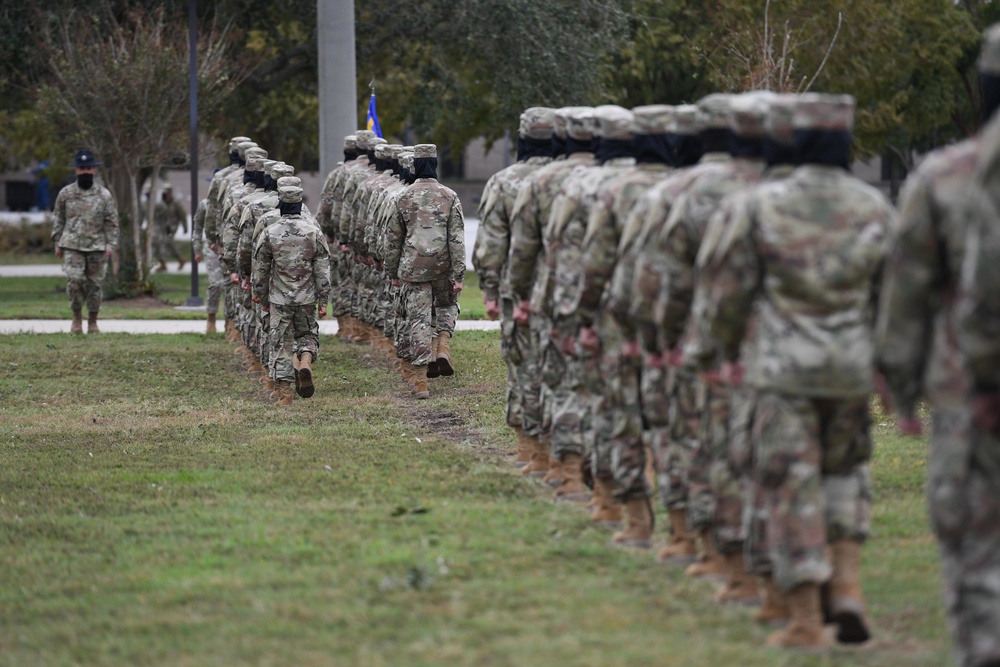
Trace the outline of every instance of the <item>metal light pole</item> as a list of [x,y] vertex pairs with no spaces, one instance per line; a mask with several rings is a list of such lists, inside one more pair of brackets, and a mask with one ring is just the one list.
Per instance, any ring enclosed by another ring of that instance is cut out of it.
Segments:
[[343,137],[358,130],[356,76],[354,0],[317,0],[317,29],[318,49],[320,164],[321,178],[325,178],[341,158],[343,151]]
[[[197,46],[196,0],[189,0],[188,10],[189,28],[189,88],[190,106],[189,117],[190,139],[191,199],[190,211],[192,233],[194,230],[194,217],[198,203],[198,169],[199,165],[198,152],[198,113]],[[191,269],[191,294],[186,301],[187,306],[204,306],[204,301],[199,295],[199,283],[198,264],[195,256],[193,235],[192,240],[190,263]]]

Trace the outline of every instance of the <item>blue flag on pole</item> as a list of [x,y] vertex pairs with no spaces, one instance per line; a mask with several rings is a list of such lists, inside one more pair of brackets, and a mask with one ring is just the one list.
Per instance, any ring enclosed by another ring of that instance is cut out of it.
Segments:
[[367,129],[374,132],[378,138],[383,138],[382,132],[378,118],[376,108],[376,98],[374,93],[372,93],[370,99],[367,114]]

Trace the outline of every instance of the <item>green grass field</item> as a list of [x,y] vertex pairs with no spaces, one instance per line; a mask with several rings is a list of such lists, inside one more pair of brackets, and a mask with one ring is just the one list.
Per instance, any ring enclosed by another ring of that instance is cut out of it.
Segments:
[[[9,277],[0,279],[0,319],[69,319],[71,315],[65,290],[66,282],[63,277]],[[178,311],[173,307],[184,304],[191,291],[191,280],[189,275],[154,274],[152,279],[158,291],[155,298],[147,297],[136,299],[106,299],[102,305],[101,316],[106,319],[204,319],[204,313],[197,313]],[[460,301],[462,319],[485,319],[485,309],[475,273],[470,271],[466,275]],[[207,277],[201,276],[199,280],[199,293],[204,299],[207,294]]]
[[281,411],[260,401],[230,349],[219,336],[0,335],[0,665],[396,665],[595,666],[620,665],[794,667],[948,664],[949,645],[940,599],[939,567],[922,497],[926,443],[894,435],[887,419],[876,419],[874,534],[864,553],[864,580],[877,637],[868,647],[811,657],[762,648],[767,631],[752,624],[749,610],[720,607],[711,601],[712,586],[655,563],[650,554],[625,552],[608,545],[609,533],[591,526],[581,508],[553,504],[541,484],[526,480],[502,459],[514,445],[503,423],[504,372],[494,333],[461,332],[454,341],[457,375],[431,381],[432,399],[413,402],[384,361],[371,359],[367,348],[322,339],[316,397]]

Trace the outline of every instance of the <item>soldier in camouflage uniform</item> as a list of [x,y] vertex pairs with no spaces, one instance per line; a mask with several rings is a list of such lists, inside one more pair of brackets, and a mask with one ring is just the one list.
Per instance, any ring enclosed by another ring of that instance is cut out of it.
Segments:
[[172,185],[168,183],[163,186],[162,195],[162,201],[155,205],[153,215],[153,241],[154,257],[159,263],[157,271],[166,271],[168,257],[176,258],[179,263],[178,269],[182,270],[185,264],[185,260],[178,250],[174,242],[174,236],[178,228],[187,233],[187,215],[180,203],[174,199]]
[[[665,105],[635,107],[633,128],[636,168],[610,182],[591,210],[583,243],[581,281],[575,308],[580,323],[579,344],[601,358],[599,386],[590,389],[596,398],[593,408],[593,450],[590,463],[596,504],[591,517],[597,523],[614,524],[622,520],[621,503],[635,499],[646,502],[651,492],[646,475],[641,412],[638,399],[639,357],[632,348],[626,354],[626,333],[609,306],[611,278],[616,269],[618,247],[628,217],[643,194],[670,174],[673,160],[668,133],[674,124],[675,108]],[[629,513],[630,518],[639,518],[640,509]]]
[[451,364],[449,344],[457,316],[457,298],[462,288],[465,271],[464,221],[461,204],[454,192],[437,181],[437,153],[435,144],[421,144],[414,147],[414,183],[404,190],[397,203],[397,210],[387,227],[384,268],[388,277],[403,288],[411,347],[408,361],[414,370],[413,395],[419,399],[428,398],[427,366],[435,357],[439,366]]
[[877,365],[884,374],[901,430],[912,435],[922,431],[914,410],[921,395],[929,401],[933,419],[927,468],[927,499],[932,525],[938,540],[945,586],[945,605],[956,646],[957,662],[963,667],[1000,667],[1000,533],[995,519],[1000,513],[1000,440],[1000,381],[997,340],[998,249],[997,228],[998,207],[997,152],[1000,141],[1000,123],[995,112],[1000,103],[1000,24],[986,31],[979,62],[984,118],[994,117],[981,134],[931,154],[907,180],[901,201],[901,221],[892,244],[880,296],[877,335]]
[[[549,284],[550,266],[544,234],[554,201],[564,180],[576,167],[596,165],[592,119],[593,110],[588,107],[564,107],[556,111],[553,141],[557,153],[564,150],[566,156],[540,168],[527,178],[517,196],[511,215],[511,236],[507,276],[509,292],[514,303],[513,319],[519,326],[531,328],[531,349],[523,351],[521,369],[524,375],[523,409],[525,413],[537,405],[540,410],[540,436],[532,441],[533,450],[530,463],[521,470],[528,476],[544,476],[550,468],[551,426],[550,408],[543,396],[542,366],[552,327],[541,307],[548,298],[544,291]],[[569,118],[576,118],[571,127]]]
[[201,262],[205,259],[205,266],[208,277],[206,308],[207,317],[206,334],[216,334],[216,318],[225,283],[225,277],[222,271],[219,255],[211,247],[205,248],[203,237],[205,222],[209,207],[207,196],[199,202],[192,220],[192,242],[196,261]]
[[268,314],[270,327],[269,333],[274,381],[279,395],[276,405],[285,406],[292,404],[292,380],[299,395],[307,399],[315,393],[312,365],[318,358],[319,329],[317,319],[325,317],[330,290],[329,250],[324,234],[314,220],[302,215],[302,188],[287,185],[278,188],[280,219],[264,228],[254,250],[252,281],[254,298]]
[[514,301],[507,290],[508,282],[505,278],[511,235],[511,217],[515,200],[525,180],[538,169],[552,161],[553,152],[552,139],[555,120],[555,111],[547,107],[531,107],[522,113],[520,119],[517,162],[492,176],[484,188],[479,207],[480,222],[473,257],[488,316],[501,319],[501,354],[507,366],[506,423],[515,430],[518,445],[514,464],[523,468],[530,460],[534,440],[540,435],[541,421],[538,411],[524,405],[524,378],[520,371],[525,352],[531,344],[529,327],[517,325],[513,318]]
[[[634,169],[632,113],[622,107],[608,105],[595,108],[593,115],[597,165],[578,166],[563,181],[553,205],[545,231],[547,261],[551,268],[547,276],[552,286],[545,286],[544,291],[548,298],[542,302],[542,315],[552,322],[551,344],[547,348],[543,373],[552,391],[552,462],[545,480],[555,487],[554,499],[559,500],[586,500],[588,496],[583,481],[583,456],[591,453],[593,447],[592,408],[595,396],[594,389],[600,386],[599,357],[593,347],[578,347],[577,338],[580,322],[576,313],[581,284],[582,248],[590,214],[602,198],[609,183]],[[570,119],[571,124],[578,122],[578,116]]]
[[399,199],[405,191],[407,186],[413,184],[416,178],[413,172],[414,151],[405,146],[406,150],[400,153],[400,176],[402,187],[390,193],[382,207],[381,237],[379,243],[379,252],[383,266],[383,276],[388,280],[391,299],[386,317],[386,334],[393,340],[394,368],[399,371],[403,380],[412,386],[413,368],[406,360],[410,358],[410,339],[406,324],[404,293],[402,284],[391,281],[385,268],[385,259],[388,248],[388,230],[397,212]]
[[[792,617],[788,627],[769,636],[768,644],[781,647],[821,647],[825,644],[819,587],[830,580],[830,608],[842,642],[861,642],[870,637],[864,617],[858,569],[861,544],[868,534],[871,496],[867,464],[871,451],[867,398],[873,386],[875,289],[895,220],[894,210],[883,194],[847,174],[854,103],[851,97],[810,94],[801,97],[794,118],[800,166],[789,178],[760,186],[732,221],[710,260],[712,277],[703,302],[708,331],[729,365],[722,375],[741,385],[743,373],[735,362],[746,334],[751,335],[743,349],[746,381],[756,392],[752,431],[756,458],[754,475],[765,490],[770,518],[768,529],[775,580],[787,595]],[[757,322],[748,328],[752,310]]]
[[88,310],[88,333],[100,333],[97,321],[102,299],[102,287],[106,269],[106,262],[117,247],[119,240],[119,228],[117,207],[113,197],[108,189],[94,183],[95,168],[100,165],[89,150],[77,151],[73,164],[77,181],[60,190],[54,205],[54,221],[52,235],[56,257],[63,259],[63,268],[67,278],[67,293],[73,315],[71,333],[82,334],[82,308],[85,302]]
[[[358,155],[356,136],[352,134],[344,137],[344,160],[337,165],[327,176],[324,183],[316,216],[317,221],[327,236],[327,240],[332,250],[331,257],[332,276],[331,313],[334,317],[339,319],[343,314],[341,306],[343,299],[341,294],[342,288],[340,284],[341,272],[346,269],[341,259],[341,255],[336,240],[336,232],[331,219],[334,193],[348,165],[354,161]],[[338,321],[337,331],[335,335],[339,338],[343,337],[346,322],[342,323]]]

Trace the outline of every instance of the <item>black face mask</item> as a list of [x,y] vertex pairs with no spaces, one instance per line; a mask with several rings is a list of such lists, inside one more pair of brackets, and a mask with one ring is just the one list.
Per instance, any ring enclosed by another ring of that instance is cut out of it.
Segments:
[[407,185],[411,185],[415,182],[416,178],[412,171],[408,168],[402,168],[402,179]]
[[527,158],[525,155],[525,137],[518,136],[516,149],[517,151],[517,155],[516,160],[519,162],[526,160]]
[[550,139],[537,139],[529,137],[519,138],[519,160],[526,160],[535,157],[553,157],[553,141]]
[[80,188],[85,189],[89,189],[93,186],[94,180],[94,174],[88,174],[81,174],[77,175],[77,183]]
[[699,136],[686,134],[669,134],[669,139],[671,146],[675,167],[687,167],[698,163],[705,151],[702,144]]
[[279,202],[279,211],[281,216],[292,215],[296,215],[301,214],[302,202],[297,202],[293,203],[289,202]]
[[789,165],[794,165],[796,160],[795,149],[793,145],[782,144],[771,137],[765,135],[764,142],[764,156],[768,166]]
[[243,184],[253,184],[255,181],[254,172],[249,170],[244,169]]
[[376,170],[379,172],[383,172],[389,169],[389,164],[387,160],[381,159],[376,159]]
[[401,178],[402,173],[402,169],[398,161],[399,160],[390,160],[390,167],[392,171],[393,175]]
[[702,149],[704,153],[730,153],[731,145],[731,130],[723,128],[711,128],[703,130],[699,133],[699,137]]
[[764,149],[762,138],[738,137],[735,133],[730,133],[730,152],[734,157],[747,158],[759,158],[763,156]]
[[352,150],[344,149],[344,162],[348,162],[352,161],[356,159],[358,154],[356,150]]
[[632,141],[615,140],[602,139],[599,140],[595,156],[600,163],[602,164],[610,160],[622,157],[633,157],[634,153]]
[[437,179],[436,171],[438,162],[437,158],[414,158],[414,179],[426,178]]
[[230,165],[236,165],[240,164],[240,161],[238,151],[232,151],[229,153]]
[[266,174],[262,171],[254,172],[254,183],[256,187],[261,189],[265,187],[265,178]]
[[1000,77],[989,74],[981,73],[979,79],[981,98],[982,119],[984,124],[992,117],[997,108],[1000,108]]
[[634,136],[633,145],[637,163],[652,163],[673,164],[673,155],[669,136],[665,134],[640,134]]
[[552,156],[555,158],[566,155],[566,140],[564,137],[560,137],[554,133],[551,140],[551,144]]
[[576,153],[595,153],[596,151],[598,139],[592,137],[587,139],[582,139],[578,140],[571,137],[567,137],[566,142],[566,155],[572,155]]
[[369,164],[373,165],[377,164],[376,163],[374,148],[370,148],[366,153],[368,160]]
[[841,131],[795,130],[795,141],[798,164],[812,164],[839,167],[849,171],[852,136],[850,132]]

